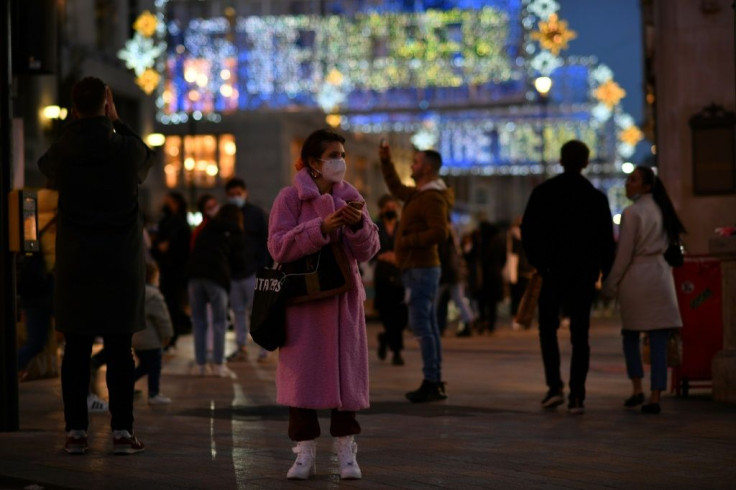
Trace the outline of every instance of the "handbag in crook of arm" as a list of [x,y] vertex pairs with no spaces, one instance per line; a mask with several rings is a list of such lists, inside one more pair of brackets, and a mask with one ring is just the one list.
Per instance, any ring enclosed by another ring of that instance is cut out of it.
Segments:
[[283,264],[283,270],[287,274],[290,285],[290,295],[289,304],[297,304],[326,298],[340,294],[352,288],[352,274],[349,262],[340,240],[327,245],[314,254],[309,255],[291,263]]

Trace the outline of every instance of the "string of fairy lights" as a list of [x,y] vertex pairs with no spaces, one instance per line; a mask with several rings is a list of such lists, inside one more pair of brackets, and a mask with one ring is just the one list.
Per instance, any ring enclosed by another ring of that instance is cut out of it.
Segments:
[[[556,0],[505,0],[445,2],[456,6],[443,10],[400,11],[392,1],[375,3],[353,15],[302,15],[238,16],[234,8],[228,6],[219,18],[167,18],[167,0],[156,0],[154,12],[143,12],[134,24],[135,33],[118,55],[135,74],[139,87],[156,98],[158,122],[167,125],[185,124],[191,119],[219,122],[225,114],[246,110],[281,109],[323,110],[331,124],[347,130],[366,133],[411,132],[417,147],[437,147],[446,157],[448,172],[486,175],[540,173],[540,159],[554,162],[560,143],[573,137],[588,142],[601,173],[619,170],[621,163],[632,155],[643,134],[620,105],[626,93],[616,82],[611,69],[592,58],[570,57],[563,54],[576,34],[559,15],[560,5]],[[548,111],[542,116],[536,103],[539,97],[529,81],[541,76],[549,77],[553,84]]]

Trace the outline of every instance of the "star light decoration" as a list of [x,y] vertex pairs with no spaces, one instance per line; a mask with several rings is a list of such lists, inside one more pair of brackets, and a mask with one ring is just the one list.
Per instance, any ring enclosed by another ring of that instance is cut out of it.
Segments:
[[133,25],[136,32],[132,38],[126,41],[125,48],[117,53],[118,58],[125,62],[126,68],[131,69],[135,72],[137,85],[147,94],[151,94],[158,86],[161,78],[159,73],[154,69],[157,60],[166,50],[166,42],[158,42],[154,38],[159,25],[157,16],[146,10],[138,16]]
[[633,155],[636,146],[643,138],[643,134],[639,128],[634,123],[634,119],[628,114],[622,113],[615,115],[614,120],[618,133],[618,138],[619,142],[617,146],[618,153],[624,158],[628,158]]
[[538,26],[538,31],[531,32],[532,39],[537,40],[542,48],[549,50],[552,54],[557,55],[563,50],[568,48],[568,42],[577,37],[577,33],[568,28],[567,21],[560,20],[555,12],[548,16],[547,20],[540,20]]

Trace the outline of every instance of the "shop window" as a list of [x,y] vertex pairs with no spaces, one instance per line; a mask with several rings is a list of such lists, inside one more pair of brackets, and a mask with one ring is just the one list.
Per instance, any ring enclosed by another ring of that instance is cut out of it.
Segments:
[[164,147],[165,155],[165,161],[164,170],[166,187],[171,188],[184,187],[207,188],[216,187],[218,183],[232,178],[235,174],[236,145],[234,135],[229,134],[219,135],[186,135],[182,136],[174,135],[167,136]]

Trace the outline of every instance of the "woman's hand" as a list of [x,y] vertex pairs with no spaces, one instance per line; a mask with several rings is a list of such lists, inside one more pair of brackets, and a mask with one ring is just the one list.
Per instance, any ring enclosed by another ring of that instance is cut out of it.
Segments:
[[359,223],[362,219],[362,211],[356,208],[351,205],[347,205],[339,210],[342,214],[343,219],[346,225],[355,225]]
[[327,235],[347,223],[344,219],[343,214],[341,208],[325,218],[322,223],[320,229],[323,235]]

